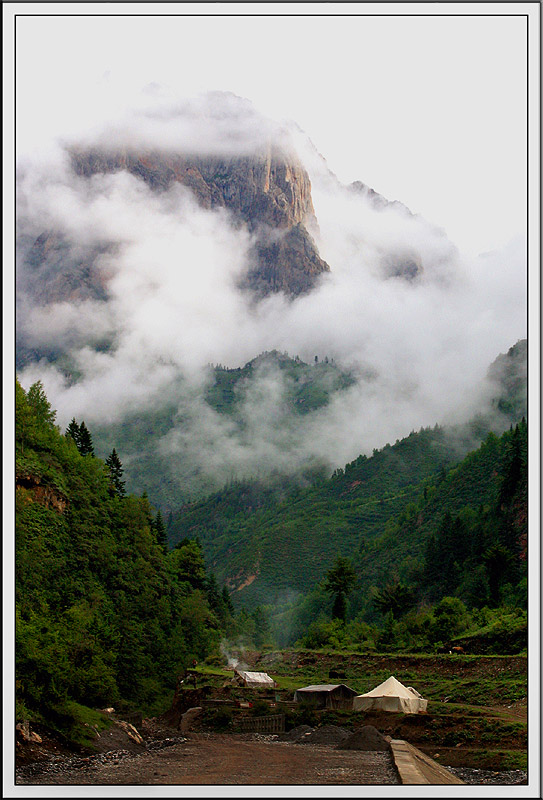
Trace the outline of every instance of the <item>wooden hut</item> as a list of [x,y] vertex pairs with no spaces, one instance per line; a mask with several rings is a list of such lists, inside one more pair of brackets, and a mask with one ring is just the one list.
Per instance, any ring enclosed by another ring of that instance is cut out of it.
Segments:
[[344,684],[326,684],[324,685],[311,685],[296,690],[294,697],[295,702],[304,702],[312,705],[316,708],[341,709],[352,709],[353,699],[358,693]]

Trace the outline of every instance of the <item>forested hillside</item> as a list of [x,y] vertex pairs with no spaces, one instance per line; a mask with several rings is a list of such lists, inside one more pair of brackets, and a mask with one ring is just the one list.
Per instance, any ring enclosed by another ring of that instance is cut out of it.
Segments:
[[168,536],[173,543],[186,536],[199,537],[209,560],[218,575],[236,589],[250,581],[242,593],[244,603],[275,602],[283,590],[308,590],[322,575],[337,552],[349,556],[365,541],[377,535],[388,519],[400,513],[405,506],[416,498],[420,481],[457,460],[458,443],[438,428],[415,433],[393,446],[388,445],[369,458],[362,456],[342,470],[336,470],[332,478],[305,489],[282,486],[283,496],[278,499],[270,490],[251,483],[232,485],[204,500],[187,506],[172,518]]
[[[234,602],[250,608],[264,606],[282,643],[294,642],[319,620],[334,619],[333,593],[325,590],[326,579],[338,561],[354,572],[342,621],[361,626],[369,637],[369,626],[397,625],[404,614],[439,605],[444,599],[453,598],[452,610],[467,624],[468,609],[526,609],[527,477],[527,426],[524,420],[500,436],[489,433],[482,445],[458,460],[459,449],[467,443],[443,428],[424,429],[367,457],[362,456],[313,487],[286,493],[280,500],[254,485],[234,485],[204,501],[188,506],[171,521],[170,536],[191,535],[201,540],[208,561],[233,591]],[[442,638],[434,631],[428,638],[417,631],[418,646],[433,648]]]
[[[275,350],[262,353],[241,367],[228,368],[220,364],[208,366],[202,397],[195,398],[190,388],[181,381],[160,406],[128,413],[120,423],[98,423],[94,425],[95,438],[103,455],[115,446],[122,453],[129,468],[127,476],[127,487],[138,494],[145,490],[164,513],[177,510],[185,499],[204,496],[220,486],[223,464],[218,464],[216,473],[211,474],[193,463],[193,443],[187,439],[187,430],[197,439],[199,434],[194,425],[195,415],[217,426],[221,420],[230,426],[230,435],[250,436],[251,428],[263,421],[254,418],[254,411],[276,387],[276,411],[279,427],[296,429],[301,416],[309,415],[328,404],[333,397],[355,383],[354,376],[325,356],[309,364]],[[302,482],[305,477],[291,473],[287,476],[289,484]],[[167,442],[172,435],[177,443],[173,451]],[[266,474],[267,485],[273,484],[273,476]],[[307,474],[311,473],[311,466],[307,465]]]
[[189,540],[168,553],[161,519],[145,497],[125,496],[121,462],[115,452],[104,462],[93,455],[92,438],[84,423],[72,422],[64,436],[55,424],[55,415],[38,381],[26,392],[16,383],[16,547],[15,554],[17,719],[39,719],[77,738],[77,721],[84,718],[83,707],[163,708],[171,696],[176,678],[193,659],[201,659],[217,648],[221,633],[233,625],[228,593],[219,591],[213,576],[206,572],[201,547]]
[[[484,443],[452,469],[441,471],[421,483],[417,501],[407,505],[399,516],[388,519],[381,534],[351,550],[350,557],[337,559],[311,591],[269,609],[277,636],[311,647],[354,647],[360,650],[433,652],[450,646],[453,638],[471,652],[490,653],[521,652],[527,645],[527,426],[524,420],[500,437],[490,433]],[[339,589],[349,601],[341,615],[333,614]],[[341,577],[335,592],[328,586],[331,573]]]
[[221,579],[226,581],[243,604],[273,603],[291,591],[308,591],[324,574],[337,554],[353,558],[360,568],[359,598],[354,605],[362,608],[369,585],[385,582],[392,569],[398,570],[400,577],[411,579],[423,566],[427,536],[438,529],[444,513],[457,514],[468,505],[476,511],[480,505],[494,502],[498,489],[508,434],[501,437],[489,434],[484,444],[460,462],[459,454],[467,449],[468,438],[436,426],[415,433],[366,457],[362,456],[334,473],[332,477],[308,488],[291,491],[284,487],[281,499],[254,484],[235,484],[203,501],[189,505],[171,519],[169,537],[173,543],[186,536],[200,538],[208,560]]
[[526,647],[527,467],[527,425],[524,419],[500,436],[490,432],[480,446],[461,457],[476,431],[473,426],[452,431],[437,427],[423,429],[336,470],[330,479],[314,475],[312,485],[299,489],[280,477],[271,485],[235,482],[204,500],[188,505],[165,522],[146,497],[126,494],[123,465],[114,447],[105,461],[95,457],[92,436],[84,422],[73,419],[63,434],[39,381],[26,391],[16,383],[16,557],[15,561],[17,718],[41,720],[75,740],[84,738],[86,709],[103,707],[165,709],[179,675],[193,661],[218,656],[222,639],[255,647],[299,644],[370,651],[433,651],[462,636],[474,652],[520,652]]

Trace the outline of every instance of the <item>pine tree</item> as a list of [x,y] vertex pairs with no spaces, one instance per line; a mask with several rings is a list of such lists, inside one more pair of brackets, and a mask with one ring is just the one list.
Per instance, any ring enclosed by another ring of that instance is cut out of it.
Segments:
[[271,631],[268,618],[261,606],[257,606],[254,610],[251,615],[253,618],[255,627],[254,640],[254,644],[258,649],[269,642],[271,637]]
[[322,585],[323,589],[334,597],[332,612],[332,618],[345,621],[347,610],[347,596],[354,586],[357,579],[356,573],[350,559],[338,555],[333,565],[326,575]]
[[416,596],[413,588],[402,584],[396,580],[388,583],[380,590],[377,593],[373,599],[373,604],[382,614],[392,613],[394,618],[398,619],[410,609],[416,603]]
[[212,610],[222,622],[226,615],[227,610],[220,592],[219,591],[215,575],[213,572],[209,572],[207,576],[205,589],[207,598],[209,605]]
[[66,438],[72,438],[76,444],[79,451],[80,441],[80,428],[74,417],[72,419],[66,430],[65,434]]
[[78,447],[79,451],[82,456],[88,456],[86,455],[94,456],[94,450],[91,435],[83,420],[79,427],[79,442]]
[[163,549],[166,553],[168,548],[167,543],[166,529],[165,528],[160,510],[159,510],[154,521],[153,526],[155,531],[157,544],[159,544]]
[[79,426],[74,417],[72,419],[66,430],[65,435],[68,438],[72,438],[76,443],[79,453],[84,456],[89,455],[94,456],[94,450],[91,435],[83,420]]
[[27,399],[28,403],[33,409],[38,419],[43,422],[49,425],[53,425],[55,421],[56,413],[52,408],[47,398],[41,381],[37,381],[31,385],[27,393]]
[[234,607],[230,595],[229,591],[226,585],[224,585],[221,593],[222,599],[228,612],[233,616],[234,612]]
[[120,497],[124,497],[125,493],[125,481],[120,480],[124,471],[122,465],[122,464],[114,447],[112,451],[105,462],[109,472],[111,493]]
[[510,443],[505,454],[503,474],[499,495],[499,506],[504,507],[511,503],[521,479],[523,471],[523,462],[521,450],[521,446],[518,423],[513,432]]

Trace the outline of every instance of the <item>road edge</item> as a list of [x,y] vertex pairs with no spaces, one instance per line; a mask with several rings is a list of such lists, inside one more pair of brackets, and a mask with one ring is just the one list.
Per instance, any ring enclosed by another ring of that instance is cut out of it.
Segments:
[[442,785],[451,784],[460,784],[465,785],[463,781],[458,778],[441,765],[404,740],[391,739],[390,743],[392,755],[402,785],[419,785],[423,784],[430,785],[438,784]]

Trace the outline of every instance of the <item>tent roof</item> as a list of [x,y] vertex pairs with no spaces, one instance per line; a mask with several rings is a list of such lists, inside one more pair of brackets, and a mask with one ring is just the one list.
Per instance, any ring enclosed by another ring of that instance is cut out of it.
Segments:
[[394,676],[390,676],[388,679],[370,691],[360,696],[367,697],[374,697],[391,696],[408,698],[419,697],[421,695],[416,694],[398,681]]
[[325,685],[312,685],[300,688],[296,691],[311,692],[329,692],[342,686],[343,687],[354,694],[356,694],[356,692],[348,687],[344,684],[327,684]]
[[239,670],[235,670],[235,673],[239,675],[242,679],[248,682],[255,683],[274,683],[274,681],[267,673],[261,672],[255,672]]

